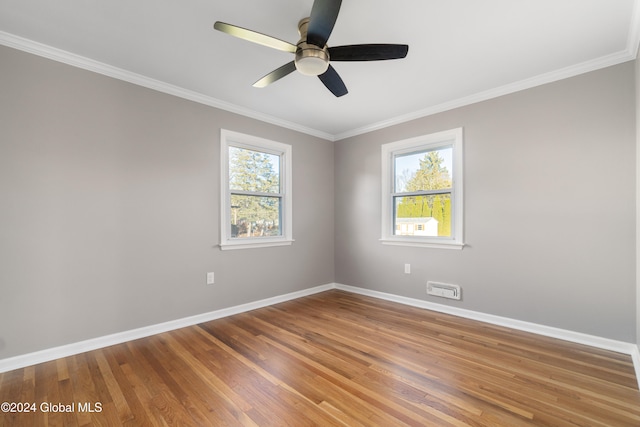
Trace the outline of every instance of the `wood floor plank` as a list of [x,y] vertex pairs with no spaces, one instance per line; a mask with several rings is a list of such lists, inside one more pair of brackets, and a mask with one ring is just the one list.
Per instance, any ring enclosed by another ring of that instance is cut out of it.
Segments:
[[203,406],[213,416],[220,417],[220,425],[258,425],[246,414],[253,411],[252,405],[234,388],[235,384],[232,379],[227,382],[219,373],[228,372],[233,379],[234,372],[229,365],[225,356],[220,353],[216,353],[215,345],[200,328],[194,329],[183,329],[171,333],[176,339],[171,344],[172,348],[181,356],[187,367],[182,374],[184,380],[189,382],[191,388],[201,391],[198,395]]
[[[36,403],[37,412],[0,412],[0,426],[179,426],[403,426],[621,426],[640,426],[640,396],[631,357],[624,355],[368,297],[334,290],[134,341],[0,374],[0,401]],[[39,410],[43,403],[74,405],[72,412]]]

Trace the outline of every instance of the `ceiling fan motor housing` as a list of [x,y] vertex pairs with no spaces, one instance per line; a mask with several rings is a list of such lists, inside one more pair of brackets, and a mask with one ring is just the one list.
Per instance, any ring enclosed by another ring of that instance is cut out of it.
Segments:
[[298,23],[298,28],[301,38],[297,45],[297,49],[295,55],[295,65],[297,70],[304,75],[317,76],[326,72],[329,66],[330,57],[326,46],[322,47],[307,43],[307,30],[309,22],[309,18],[304,18]]

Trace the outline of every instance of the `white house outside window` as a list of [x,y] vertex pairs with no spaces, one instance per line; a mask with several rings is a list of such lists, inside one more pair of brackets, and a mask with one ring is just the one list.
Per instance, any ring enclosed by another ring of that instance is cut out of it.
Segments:
[[221,249],[252,248],[270,246],[289,245],[292,241],[291,164],[291,146],[277,142],[235,132],[221,130],[221,180],[222,184],[221,223]]
[[388,244],[448,248],[463,248],[462,128],[451,130],[382,145],[382,243]]

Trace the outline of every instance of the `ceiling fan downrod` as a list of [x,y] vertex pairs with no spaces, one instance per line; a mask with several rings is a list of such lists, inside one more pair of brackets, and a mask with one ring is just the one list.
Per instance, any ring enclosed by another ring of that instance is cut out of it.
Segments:
[[330,57],[327,46],[321,47],[311,44],[307,42],[307,34],[310,17],[301,19],[298,25],[298,29],[300,36],[295,55],[295,64],[296,68],[301,74],[309,76],[317,76],[325,73],[329,66]]

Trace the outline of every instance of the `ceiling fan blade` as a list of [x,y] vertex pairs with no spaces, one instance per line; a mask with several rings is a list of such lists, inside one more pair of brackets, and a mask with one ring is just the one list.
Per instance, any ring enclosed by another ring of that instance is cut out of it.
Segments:
[[344,83],[334,68],[330,65],[326,72],[318,76],[322,82],[336,97],[340,97],[347,94],[348,91]]
[[282,78],[296,70],[294,61],[291,61],[268,74],[253,84],[254,87],[262,88],[267,86],[272,83]]
[[323,48],[327,42],[337,19],[342,0],[315,0],[311,11],[307,34],[307,43]]
[[359,45],[349,45],[333,47],[328,48],[331,61],[372,61],[398,59],[406,57],[408,50],[408,45],[394,44],[361,44]]
[[296,52],[296,46],[288,42],[260,33],[240,27],[222,22],[218,21],[214,23],[214,29],[242,39],[275,49],[287,52],[294,53]]

